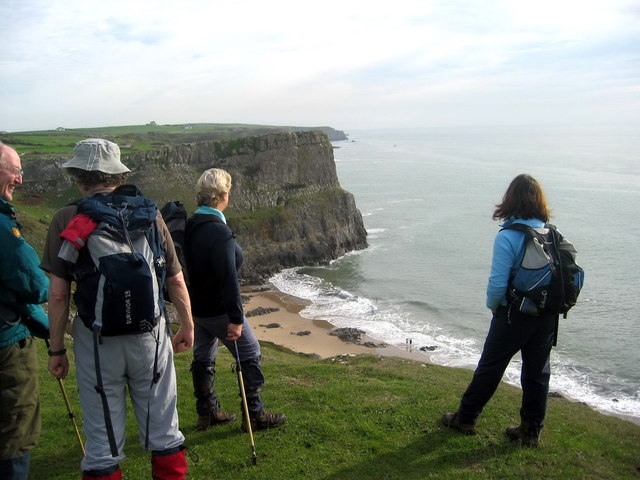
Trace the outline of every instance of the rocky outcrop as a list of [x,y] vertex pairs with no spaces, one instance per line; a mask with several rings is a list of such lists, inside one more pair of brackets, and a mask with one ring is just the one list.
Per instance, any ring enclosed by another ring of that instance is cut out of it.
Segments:
[[[283,268],[328,262],[350,251],[367,247],[366,231],[353,196],[341,188],[337,176],[332,146],[327,136],[319,131],[259,135],[225,141],[215,141],[169,146],[157,151],[136,153],[123,160],[133,172],[129,180],[160,205],[171,200],[181,200],[190,212],[195,208],[195,183],[203,171],[209,168],[222,168],[231,173],[233,184],[227,218],[245,252],[246,262],[241,277],[248,282],[260,282]],[[25,187],[46,197],[48,201],[61,205],[78,196],[75,189],[63,174],[60,166],[67,158],[49,157],[23,161],[26,177],[32,179]]]
[[[195,201],[194,192],[195,182],[202,172],[209,168],[223,168],[231,174],[233,183],[230,207],[230,212],[252,211],[268,207],[282,206],[292,199],[306,196],[339,186],[331,144],[323,133],[307,132],[281,133],[247,137],[223,142],[218,141],[171,146],[155,152],[142,152],[129,157],[127,164],[135,172],[131,178],[133,182],[144,186],[146,195],[163,202],[176,198],[172,190],[175,186],[187,196],[187,205]],[[170,186],[164,181],[168,176],[172,179]]]

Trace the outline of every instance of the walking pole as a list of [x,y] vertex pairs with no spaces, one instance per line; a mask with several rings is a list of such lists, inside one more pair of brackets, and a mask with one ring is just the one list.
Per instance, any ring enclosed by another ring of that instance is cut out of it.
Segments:
[[238,377],[238,381],[241,395],[244,415],[245,421],[246,419],[247,430],[249,434],[252,453],[252,460],[254,466],[257,462],[257,457],[254,440],[249,413],[244,386],[242,371],[241,367],[240,360],[239,352],[236,339],[234,343],[236,355],[236,369]]
[[[72,411],[71,407],[63,382],[61,378],[57,378],[66,406],[68,413],[69,418],[70,418],[74,428],[78,442],[82,451],[84,457],[86,454],[82,439],[76,422],[75,420],[75,416]],[[50,349],[49,340],[45,338],[45,342],[48,349]]]

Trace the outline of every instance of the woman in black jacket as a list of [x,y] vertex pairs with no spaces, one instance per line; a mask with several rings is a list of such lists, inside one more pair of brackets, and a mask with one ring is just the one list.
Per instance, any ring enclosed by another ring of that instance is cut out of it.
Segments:
[[[196,189],[198,208],[186,223],[185,256],[189,282],[189,290],[195,326],[194,357],[191,368],[198,416],[197,428],[204,430],[214,425],[229,422],[236,418],[235,414],[222,411],[215,393],[215,363],[219,339],[236,358],[236,344],[238,349],[252,430],[258,430],[280,426],[285,422],[285,415],[266,412],[259,393],[264,383],[260,362],[260,347],[244,315],[238,278],[238,272],[243,262],[242,250],[235,240],[235,236],[228,226],[223,212],[228,205],[231,186],[231,177],[226,171],[216,168],[205,171],[197,182]],[[245,418],[241,427],[246,430]]]

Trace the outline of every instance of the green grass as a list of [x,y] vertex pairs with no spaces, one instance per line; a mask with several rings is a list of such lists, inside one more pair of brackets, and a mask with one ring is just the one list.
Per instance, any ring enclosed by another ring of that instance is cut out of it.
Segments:
[[48,228],[55,211],[55,209],[42,204],[39,199],[30,198],[24,195],[19,191],[15,191],[13,201],[11,202],[15,209],[18,221],[22,226],[21,230],[22,234],[27,241],[36,251],[39,257],[41,257]]
[[[91,137],[104,138],[118,143],[124,157],[137,152],[158,150],[164,146],[185,143],[194,143],[215,140],[225,140],[273,132],[295,130],[307,130],[305,127],[274,126],[245,124],[196,123],[187,124],[151,125],[140,125],[76,128],[67,128],[61,131],[52,130],[0,133],[0,140],[16,149],[23,159],[31,159],[49,155],[69,155],[78,141]],[[244,140],[235,144],[231,143],[224,151],[220,145],[216,154],[224,156],[230,155],[238,147],[245,144]]]
[[[267,383],[262,395],[269,410],[286,413],[289,422],[276,430],[255,432],[255,440],[258,462],[253,467],[248,435],[240,433],[239,421],[203,432],[193,431],[196,420],[189,369],[191,353],[176,356],[180,421],[187,445],[198,455],[200,461],[189,460],[189,479],[315,479],[329,480],[370,479],[635,479],[640,478],[640,427],[619,419],[598,414],[584,405],[557,398],[550,399],[547,423],[538,449],[521,448],[507,441],[503,433],[505,427],[516,422],[521,391],[503,383],[478,423],[480,435],[463,436],[442,427],[438,422],[442,412],[454,410],[471,376],[471,371],[421,364],[400,359],[365,356],[318,360],[263,342],[263,365]],[[39,445],[33,452],[31,479],[77,479],[81,454],[57,382],[46,371],[46,352],[40,345],[43,432]],[[136,424],[130,416],[125,450],[129,460],[122,463],[124,479],[150,478],[149,454],[140,448]],[[217,365],[217,386],[223,409],[240,413],[236,379],[231,370],[232,357],[225,350],[220,353]],[[80,417],[73,372],[64,383],[76,413]]]

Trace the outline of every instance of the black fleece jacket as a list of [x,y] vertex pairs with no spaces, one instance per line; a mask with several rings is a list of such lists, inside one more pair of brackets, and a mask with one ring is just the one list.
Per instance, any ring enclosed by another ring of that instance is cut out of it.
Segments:
[[192,312],[194,316],[209,317],[226,314],[232,323],[239,324],[243,323],[244,317],[238,277],[238,272],[242,265],[244,258],[242,250],[235,240],[235,236],[231,230],[218,216],[211,214],[195,214],[187,220],[185,236],[185,256],[189,281],[188,288],[191,300]]

